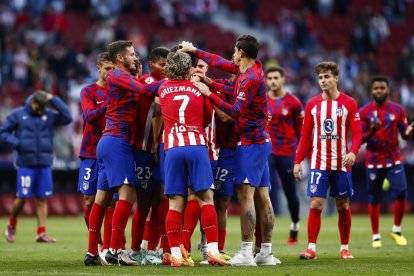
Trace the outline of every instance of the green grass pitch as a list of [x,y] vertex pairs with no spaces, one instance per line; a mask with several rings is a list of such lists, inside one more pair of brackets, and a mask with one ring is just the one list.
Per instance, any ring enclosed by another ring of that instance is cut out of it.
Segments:
[[[55,244],[39,244],[34,242],[36,227],[36,218],[21,218],[18,224],[16,242],[12,244],[7,243],[3,237],[0,243],[0,275],[161,275],[174,274],[199,275],[315,275],[414,275],[414,216],[405,216],[403,223],[403,233],[408,241],[408,246],[403,248],[398,246],[390,239],[389,234],[393,221],[391,216],[382,216],[380,222],[383,245],[382,249],[372,249],[371,244],[370,226],[368,216],[353,216],[350,249],[356,259],[350,260],[339,260],[339,234],[337,226],[337,215],[322,218],[322,225],[317,248],[318,260],[299,260],[298,255],[306,248],[306,217],[301,221],[300,243],[295,246],[285,246],[290,220],[286,217],[276,217],[273,244],[273,251],[283,264],[275,267],[213,267],[197,265],[193,268],[172,268],[164,266],[149,266],[127,267],[110,266],[102,267],[86,267],[82,264],[87,247],[87,233],[83,218],[50,218],[48,222],[48,233],[59,241]],[[237,217],[230,217],[228,223],[226,251],[232,255],[240,248],[240,238],[239,221]],[[202,256],[195,250],[199,239],[199,234],[197,230],[192,240],[193,248],[193,257],[198,264]],[[5,229],[7,222],[7,218],[3,217],[0,221],[1,230]],[[127,228],[127,238],[130,234],[130,221]]]

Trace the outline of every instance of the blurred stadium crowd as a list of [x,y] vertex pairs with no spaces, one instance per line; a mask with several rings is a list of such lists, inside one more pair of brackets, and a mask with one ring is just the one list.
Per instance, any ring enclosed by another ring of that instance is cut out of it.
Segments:
[[[405,106],[410,123],[414,118],[414,26],[410,17],[414,17],[414,0],[310,0],[274,1],[266,0],[224,1],[214,0],[65,0],[0,0],[0,124],[12,109],[22,104],[28,95],[38,89],[48,91],[63,98],[70,106],[74,121],[69,127],[62,128],[56,136],[55,147],[56,159],[55,168],[73,168],[77,166],[77,157],[82,136],[82,120],[79,104],[79,94],[82,87],[95,81],[98,77],[95,65],[96,54],[103,50],[108,42],[120,39],[132,40],[145,66],[145,57],[151,48],[162,45],[171,47],[184,39],[193,41],[200,47],[227,56],[232,52],[234,45],[218,41],[213,49],[209,48],[219,29],[213,25],[211,18],[221,5],[225,5],[232,11],[245,11],[246,22],[239,22],[253,27],[262,24],[274,23],[280,51],[275,51],[266,44],[262,45],[259,58],[266,65],[278,63],[285,68],[287,82],[286,89],[297,95],[303,103],[320,91],[312,67],[320,61],[327,59],[336,61],[340,67],[340,89],[353,96],[361,107],[370,100],[369,86],[371,77],[376,74],[387,74],[391,81],[391,99]],[[0,143],[0,166],[10,166],[12,159],[12,148]],[[403,155],[408,163],[414,164],[413,143],[403,144]],[[268,17],[262,14],[267,5],[276,5],[278,10]],[[378,62],[380,56],[392,53],[392,62],[384,63]],[[234,35],[223,32],[222,36],[231,36],[227,41],[234,41]],[[394,41],[393,33],[401,34],[398,41]],[[201,33],[191,26],[203,26]],[[357,2],[362,5],[355,8]]]

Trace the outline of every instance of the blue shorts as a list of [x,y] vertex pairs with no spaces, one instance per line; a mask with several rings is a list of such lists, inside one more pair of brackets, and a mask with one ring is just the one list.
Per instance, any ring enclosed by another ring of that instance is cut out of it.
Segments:
[[135,148],[133,151],[135,163],[135,167],[137,187],[137,191],[150,192],[160,183],[153,178],[153,171],[155,167],[156,163],[154,157],[152,153],[141,150]]
[[97,190],[98,176],[99,169],[98,162],[96,159],[86,158],[81,158],[79,170],[78,185],[78,191],[82,193],[84,195],[95,195]]
[[307,190],[307,196],[312,197],[319,197],[326,198],[327,194],[328,188],[330,188],[330,196],[333,197],[346,198],[350,198],[353,194],[352,177],[351,172],[338,171],[328,170],[330,171],[323,170],[311,169],[309,173],[308,183]]
[[236,185],[241,184],[247,183],[256,188],[263,187],[270,187],[269,171],[268,162],[268,158],[271,152],[271,142],[267,142],[263,144],[253,144],[245,146],[237,146],[236,163],[236,168],[237,168],[235,177]]
[[180,147],[174,147],[167,150],[165,157],[165,186],[164,190],[166,195],[180,195],[187,196],[189,186],[196,193],[203,190],[214,188],[212,171],[207,147],[203,146],[184,146]]
[[102,161],[107,180],[107,186],[102,186],[103,182],[99,181],[99,189],[104,190],[116,190],[116,188],[123,184],[127,184],[136,187],[134,159],[132,148],[127,140],[119,137],[111,136],[103,136],[98,143],[97,148],[97,158]]
[[155,167],[153,173],[153,175],[154,179],[158,181],[158,182],[165,183],[165,158],[164,143],[160,143],[159,145],[158,158],[158,163]]
[[37,198],[47,198],[53,196],[52,172],[51,167],[35,167],[37,168],[20,167],[17,171],[17,197],[26,199],[31,198],[34,193]]
[[219,154],[217,165],[217,169],[215,172],[213,171],[215,179],[215,194],[221,196],[233,196],[234,194],[235,177],[236,169],[236,162],[237,150],[230,148],[221,148]]
[[366,173],[366,178],[368,187],[368,191],[369,199],[370,203],[378,203],[380,195],[382,191],[383,182],[386,177],[390,183],[390,190],[392,199],[401,198],[407,198],[407,183],[404,166],[400,164],[387,168],[383,168],[377,169],[367,168]]

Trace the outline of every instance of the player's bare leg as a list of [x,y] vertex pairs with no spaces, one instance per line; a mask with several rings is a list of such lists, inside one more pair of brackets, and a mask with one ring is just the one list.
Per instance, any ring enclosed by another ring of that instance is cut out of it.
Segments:
[[321,214],[325,203],[325,199],[321,197],[311,197],[310,208],[308,219],[308,246],[305,252],[300,255],[300,259],[317,259],[316,252],[316,244],[320,229],[321,223]]
[[8,242],[14,242],[15,240],[16,228],[17,220],[18,216],[22,210],[26,201],[27,200],[18,197],[14,200],[12,208],[12,213],[9,220],[9,224],[6,229],[5,233],[5,237]]
[[255,260],[256,264],[265,265],[274,265],[282,263],[278,259],[273,256],[272,247],[272,238],[274,223],[274,212],[270,198],[269,193],[269,187],[260,187],[256,189],[254,197],[255,199],[256,210],[259,212],[258,217],[260,225],[262,240],[260,248],[260,252],[255,256]]
[[39,242],[52,243],[56,242],[56,239],[49,237],[46,233],[46,223],[48,211],[47,200],[44,198],[36,198],[36,212],[37,216],[38,226],[36,241]]
[[351,226],[351,214],[349,206],[349,198],[335,198],[336,206],[339,216],[338,220],[338,224],[340,235],[341,242],[340,251],[340,257],[343,259],[352,259],[354,258],[349,251],[349,246],[348,248]]
[[228,263],[232,265],[245,266],[256,266],[253,256],[252,252],[254,231],[256,223],[256,215],[254,199],[255,188],[247,184],[241,184],[236,186],[236,191],[238,199],[240,206],[240,215],[241,231],[242,237],[241,250]]

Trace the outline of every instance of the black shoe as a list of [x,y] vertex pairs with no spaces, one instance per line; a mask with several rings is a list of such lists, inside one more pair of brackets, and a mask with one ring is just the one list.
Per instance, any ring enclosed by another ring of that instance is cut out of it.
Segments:
[[129,266],[135,266],[139,264],[129,256],[127,252],[121,251],[113,254],[110,249],[108,251],[105,256],[105,260],[109,263],[113,264]]
[[94,256],[88,253],[88,254],[85,255],[84,262],[85,266],[98,266],[102,265],[99,259],[99,255]]

